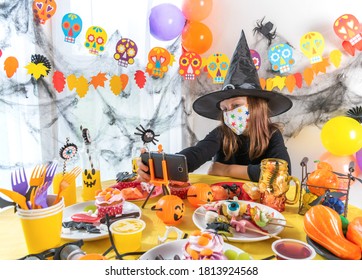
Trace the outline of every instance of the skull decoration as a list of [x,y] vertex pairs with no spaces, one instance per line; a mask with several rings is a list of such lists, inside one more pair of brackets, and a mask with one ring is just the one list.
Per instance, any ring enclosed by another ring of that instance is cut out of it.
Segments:
[[310,32],[308,33],[307,33],[303,36],[302,37],[300,41],[300,47],[303,53],[306,57],[310,59],[310,63],[313,64],[320,62],[323,60],[322,56],[324,49],[324,39],[322,35],[320,33],[316,32]]
[[356,17],[350,14],[344,14],[337,19],[334,24],[334,30],[338,37],[345,41],[342,44],[344,49],[353,56],[355,52],[355,48],[361,51],[362,49],[362,26],[359,22]]
[[293,56],[293,51],[291,47],[287,44],[278,44],[271,47],[268,52],[268,58],[272,65],[272,70],[275,71],[280,71],[281,74],[287,72],[291,71],[291,67],[295,62],[295,61],[292,56]]
[[80,33],[82,29],[82,20],[79,16],[79,15],[72,13],[65,14],[62,20],[62,29],[65,36],[64,42],[73,43],[74,45],[76,37],[80,34]]
[[116,46],[116,52],[114,55],[114,60],[118,60],[118,64],[121,66],[126,67],[130,64],[130,65],[134,63],[134,59],[137,54],[138,50],[136,43],[132,40],[127,38],[122,38],[124,39],[119,40]]
[[180,67],[179,72],[180,75],[184,77],[185,80],[194,80],[196,76],[200,75],[201,71],[200,71],[202,64],[202,60],[200,55],[196,53],[192,52],[185,52],[180,56],[179,63]]
[[37,22],[41,24],[43,24],[55,14],[57,6],[55,0],[34,0],[32,5],[34,16]]
[[171,62],[171,54],[165,49],[161,47],[153,47],[155,48],[151,49],[148,55],[148,62],[147,66],[146,71],[151,76],[155,78],[163,78],[164,74],[168,71],[168,66]]
[[250,49],[250,53],[255,66],[256,70],[259,70],[261,66],[261,59],[260,55],[256,50]]
[[86,33],[86,38],[85,47],[89,49],[89,53],[97,55],[100,53],[98,52],[103,52],[105,48],[105,45],[107,41],[107,35],[106,31],[102,28],[98,26],[93,26],[89,27]]
[[220,84],[224,83],[224,80],[226,76],[230,63],[229,58],[224,54],[220,53],[216,53],[209,56],[206,63],[208,72],[213,79],[213,83],[216,84]]

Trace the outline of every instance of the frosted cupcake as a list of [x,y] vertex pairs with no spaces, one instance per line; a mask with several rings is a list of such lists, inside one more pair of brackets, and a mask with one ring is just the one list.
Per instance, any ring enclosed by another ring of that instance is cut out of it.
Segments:
[[183,259],[188,260],[227,260],[227,258],[223,252],[223,248],[224,242],[222,237],[216,233],[212,231],[204,230],[206,231],[196,231],[191,234],[188,240],[183,249]]
[[101,218],[105,217],[107,213],[110,217],[116,216],[122,214],[123,209],[123,205],[125,200],[122,195],[120,190],[113,188],[110,187],[106,189],[98,192],[95,198],[96,198],[95,204],[97,208],[98,212],[98,217]]

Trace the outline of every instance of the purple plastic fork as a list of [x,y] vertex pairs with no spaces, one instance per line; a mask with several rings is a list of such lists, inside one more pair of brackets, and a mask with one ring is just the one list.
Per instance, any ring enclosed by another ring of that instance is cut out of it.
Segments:
[[12,172],[11,177],[11,182],[13,191],[25,196],[29,186],[28,187],[28,182],[26,176],[25,169],[23,168],[25,167],[21,168]]
[[46,182],[49,182],[51,184],[53,180],[54,176],[56,172],[57,167],[57,163],[52,163],[52,164],[47,166],[46,173],[44,181],[44,185],[43,183],[44,186]]
[[48,192],[47,191],[52,182],[48,181],[43,184],[37,192],[35,197],[34,200],[35,204],[41,206],[42,208],[46,208],[48,207],[47,200],[47,196]]

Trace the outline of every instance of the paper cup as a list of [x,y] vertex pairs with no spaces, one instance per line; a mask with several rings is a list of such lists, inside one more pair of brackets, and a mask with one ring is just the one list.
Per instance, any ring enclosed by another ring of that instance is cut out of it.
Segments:
[[32,217],[37,216],[41,215],[40,216],[54,212],[62,208],[64,208],[64,200],[62,197],[61,200],[55,205],[53,205],[54,202],[56,198],[56,195],[48,195],[47,198],[47,204],[50,205],[49,207],[45,208],[35,209],[31,209],[27,210],[17,207],[17,213],[21,215],[22,216],[30,216]]
[[115,222],[111,224],[110,229],[117,251],[121,253],[137,251],[141,246],[142,233],[146,226],[145,222],[139,219],[135,219],[129,218],[131,219],[123,219]]
[[62,223],[64,204],[63,198],[60,202],[55,205],[48,208],[27,210],[18,209],[17,213],[20,219],[23,231],[24,236],[28,250],[29,254],[36,254],[44,251],[49,249],[57,247],[61,242],[61,235]]

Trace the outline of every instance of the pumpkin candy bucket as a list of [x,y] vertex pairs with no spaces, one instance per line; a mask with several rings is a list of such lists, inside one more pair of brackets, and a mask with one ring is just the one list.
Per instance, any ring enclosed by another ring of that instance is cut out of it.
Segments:
[[213,201],[213,193],[211,188],[209,184],[203,183],[197,183],[192,185],[191,185],[187,193],[187,199],[192,206],[198,207],[205,204],[209,203]]
[[167,225],[168,226],[178,225],[182,220],[185,214],[185,207],[184,203],[181,198],[175,195],[165,195],[159,199],[155,205],[151,207],[151,210],[156,211],[156,214],[159,219],[163,221],[163,223]]

